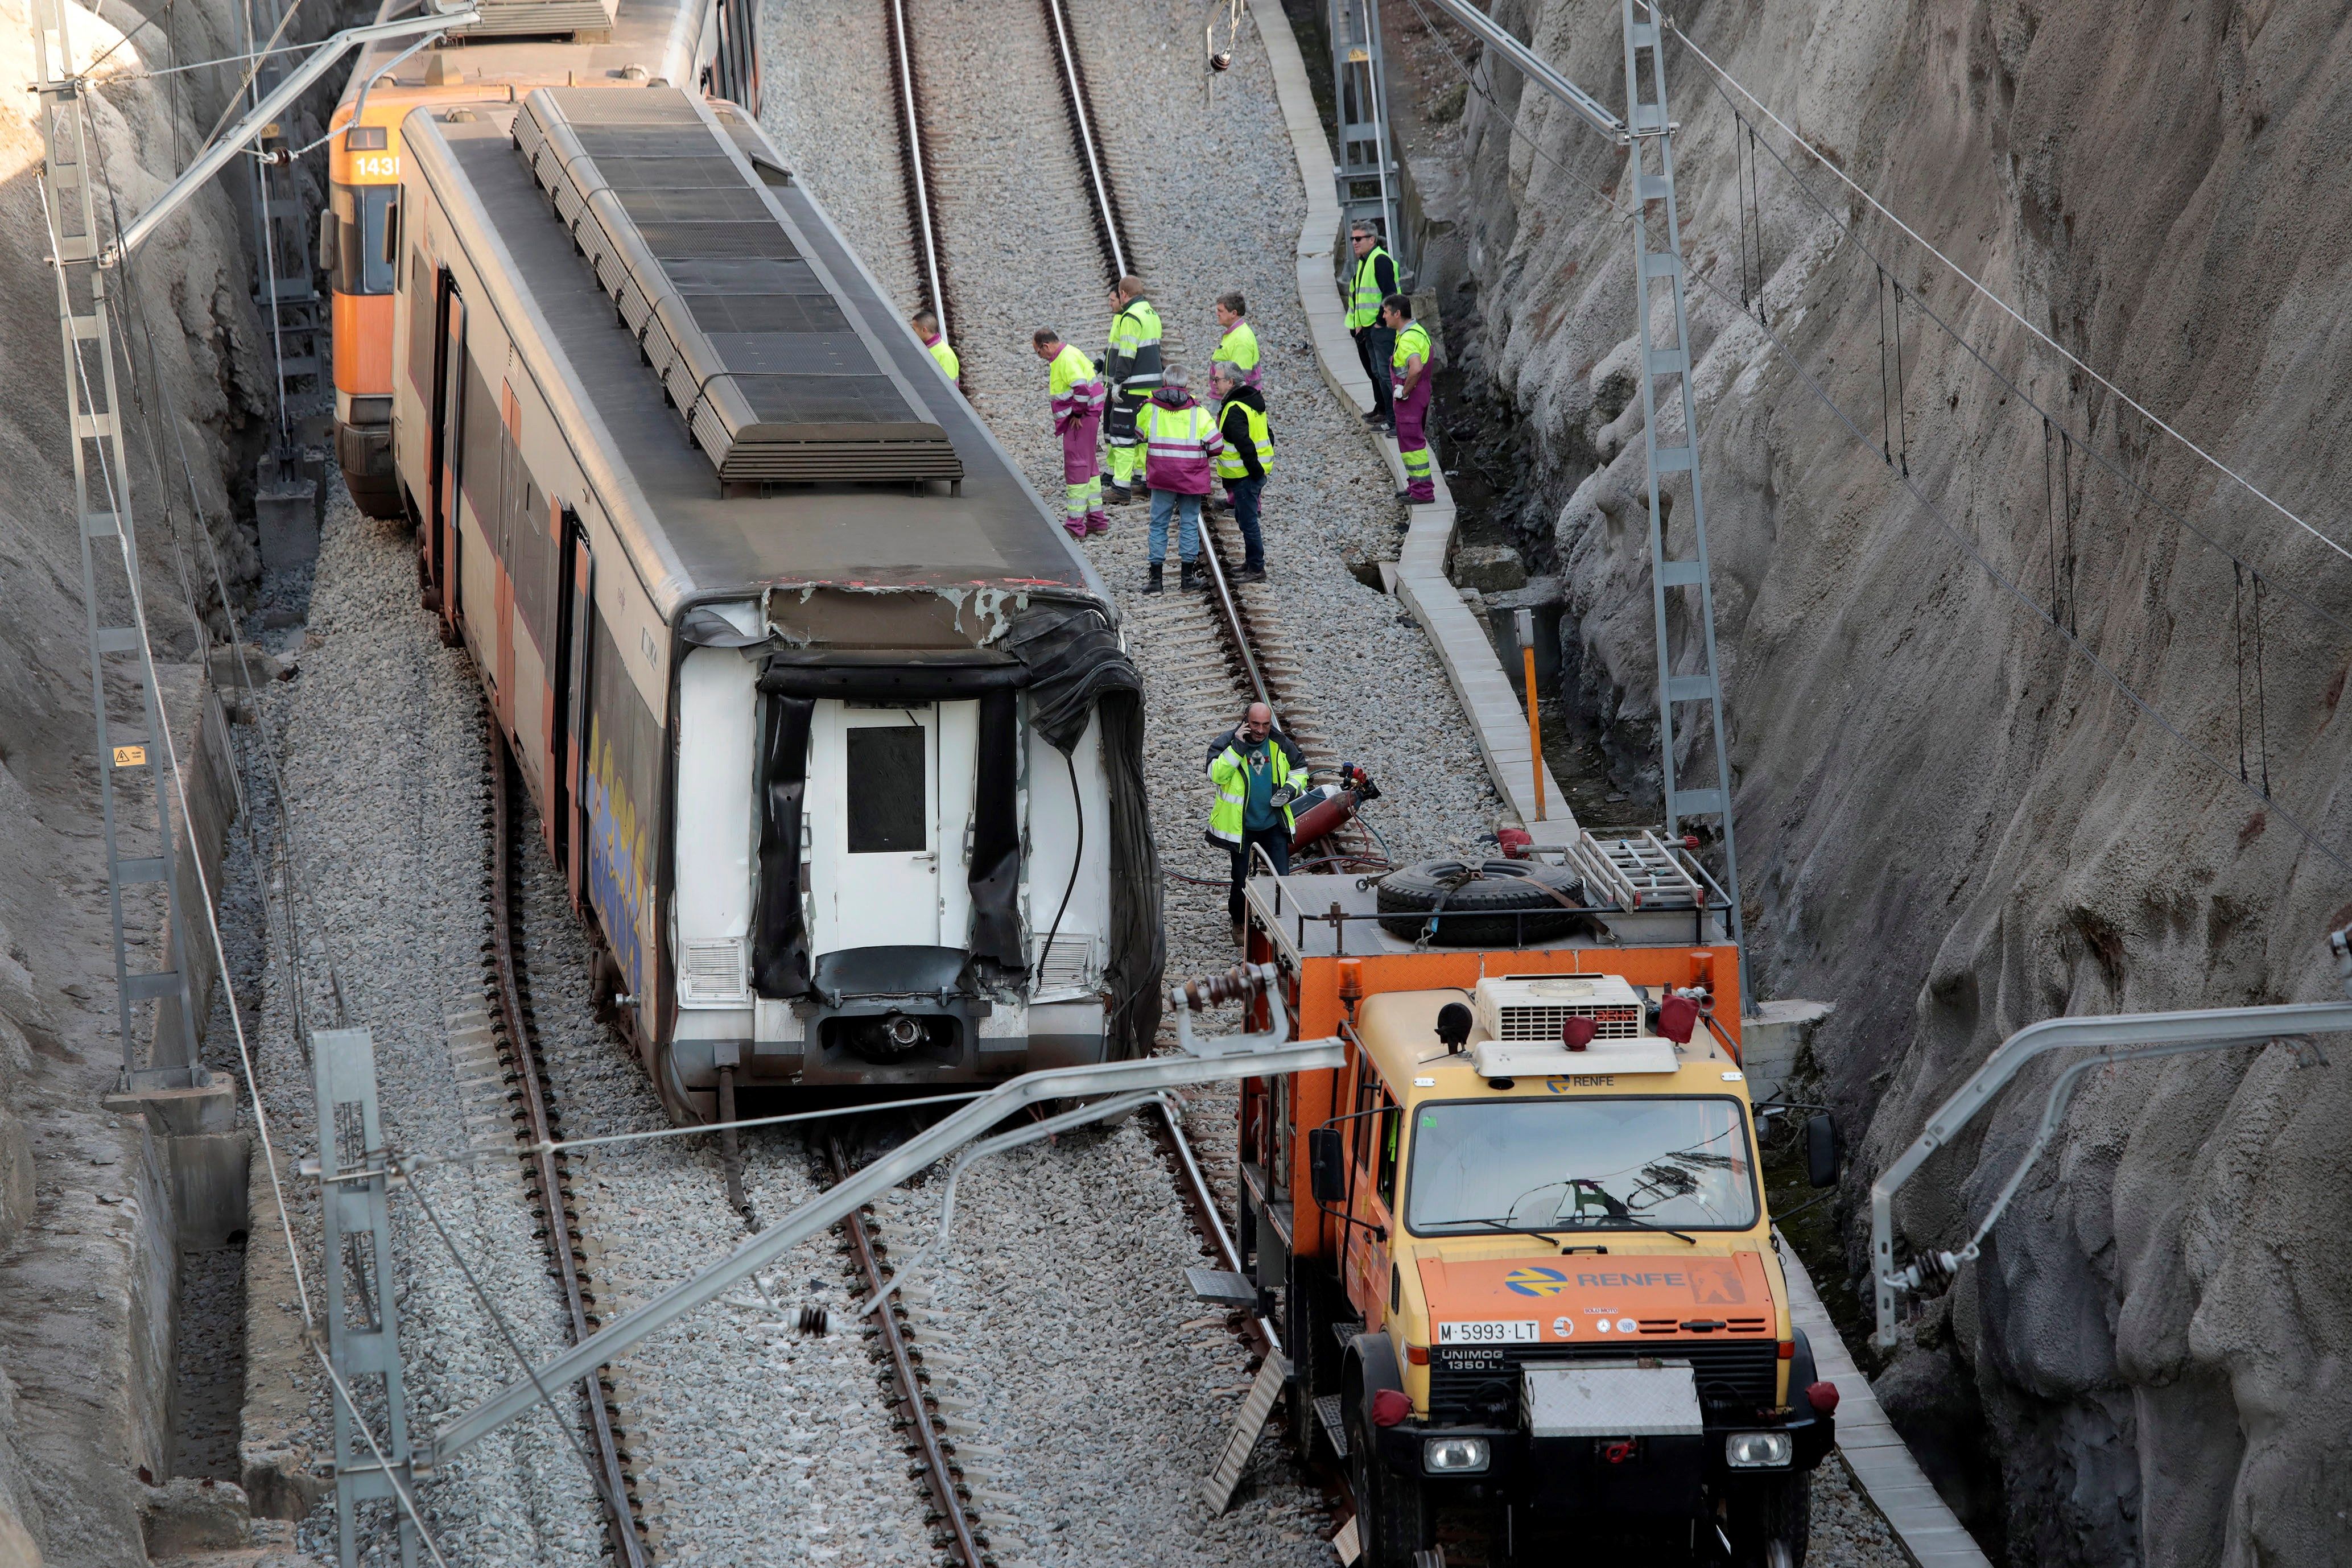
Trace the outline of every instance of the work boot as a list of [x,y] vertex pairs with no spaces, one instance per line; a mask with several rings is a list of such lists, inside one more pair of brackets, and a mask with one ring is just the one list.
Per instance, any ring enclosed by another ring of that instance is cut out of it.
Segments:
[[1197,562],[1187,561],[1181,564],[1180,591],[1192,591],[1204,586],[1203,574]]
[[1126,487],[1113,485],[1105,487],[1104,499],[1107,505],[1129,505],[1133,500],[1132,492]]
[[1083,519],[1066,521],[1064,525],[1067,532],[1076,540],[1084,540],[1087,535],[1088,531],[1087,522]]
[[1235,574],[1236,581],[1244,583],[1264,583],[1266,579],[1265,569],[1262,563],[1246,563]]
[[1086,532],[1094,535],[1107,534],[1110,530],[1110,522],[1104,511],[1097,510],[1089,513],[1087,521]]
[[1148,595],[1158,595],[1164,592],[1163,567],[1160,561],[1150,562],[1148,581],[1142,591]]

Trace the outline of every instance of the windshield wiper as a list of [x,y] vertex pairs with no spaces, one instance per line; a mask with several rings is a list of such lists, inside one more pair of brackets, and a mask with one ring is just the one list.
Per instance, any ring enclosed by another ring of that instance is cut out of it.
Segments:
[[1673,1236],[1692,1245],[1697,1245],[1696,1237],[1627,1212],[1605,1214],[1597,1216],[1581,1214],[1556,1217],[1559,1222],[1554,1228],[1563,1229],[1587,1227],[1605,1229],[1632,1228],[1656,1232]]

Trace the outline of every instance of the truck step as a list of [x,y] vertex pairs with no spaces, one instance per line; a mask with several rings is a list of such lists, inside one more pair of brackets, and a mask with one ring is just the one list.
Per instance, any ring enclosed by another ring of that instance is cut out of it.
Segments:
[[1187,1268],[1185,1272],[1189,1284],[1198,1299],[1207,1303],[1254,1310],[1258,1303],[1259,1294],[1255,1286],[1244,1274],[1203,1268]]
[[1337,1458],[1345,1460],[1349,1455],[1349,1445],[1343,1413],[1343,1396],[1336,1394],[1314,1397],[1312,1403],[1317,1417]]

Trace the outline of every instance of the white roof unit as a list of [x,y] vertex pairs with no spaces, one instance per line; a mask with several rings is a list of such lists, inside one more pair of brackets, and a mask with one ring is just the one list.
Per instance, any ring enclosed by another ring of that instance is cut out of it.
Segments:
[[[1489,978],[1480,981],[1473,996],[1476,1020],[1489,1038],[1473,1047],[1474,1068],[1485,1078],[1499,1077],[1672,1072],[1680,1067],[1673,1041],[1645,1032],[1643,1000],[1622,977],[1597,973]],[[1594,1036],[1585,1049],[1570,1051],[1563,1045],[1562,1028],[1569,1018],[1581,1016],[1593,1020]]]

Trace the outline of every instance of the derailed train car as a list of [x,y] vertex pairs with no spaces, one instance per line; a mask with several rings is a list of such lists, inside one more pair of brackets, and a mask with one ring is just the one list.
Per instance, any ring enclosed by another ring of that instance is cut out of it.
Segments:
[[579,906],[589,915],[647,1068],[674,1116],[709,1117],[722,1072],[740,1086],[961,1082],[1141,1052],[1155,1031],[1161,950],[1158,872],[1143,795],[1140,692],[1097,578],[758,129],[728,105],[656,88],[533,90],[515,110],[417,110],[404,121],[394,454],[418,530],[428,601],[471,651]]

